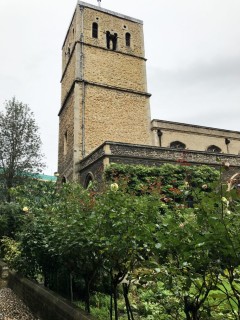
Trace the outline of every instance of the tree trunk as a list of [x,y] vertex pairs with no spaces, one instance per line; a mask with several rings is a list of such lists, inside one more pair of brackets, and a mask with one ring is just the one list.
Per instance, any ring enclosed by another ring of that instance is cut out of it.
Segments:
[[110,320],[113,320],[113,295],[111,291],[110,300]]
[[128,296],[129,289],[127,284],[125,283],[123,283],[123,291],[125,302],[127,312],[128,320],[134,320],[134,319],[131,307]]
[[70,299],[72,303],[73,301],[73,277],[71,272],[69,277],[70,285]]
[[200,319],[199,316],[199,309],[196,308],[192,310],[191,313],[192,317],[190,318],[193,320],[199,320]]
[[118,284],[114,283],[113,290],[114,304],[114,308],[115,320],[118,320],[118,312],[117,297],[117,285]]
[[85,311],[89,313],[90,313],[90,285],[88,277],[86,275],[85,280]]

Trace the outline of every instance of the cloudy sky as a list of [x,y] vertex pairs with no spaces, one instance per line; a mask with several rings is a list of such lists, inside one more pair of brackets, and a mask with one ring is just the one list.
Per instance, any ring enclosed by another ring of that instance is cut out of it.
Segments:
[[[152,118],[175,121],[240,131],[239,119],[240,111],[240,0],[102,0],[102,7],[144,20],[145,48],[147,60],[148,90],[152,94],[151,103]],[[29,105],[33,111],[40,129],[46,161],[48,166],[45,173],[50,174],[57,170],[58,113],[60,105],[61,48],[65,34],[69,25],[77,0],[0,0],[0,109],[3,109],[4,101],[10,99],[14,96],[19,100]],[[97,0],[88,0],[89,3],[97,5]]]

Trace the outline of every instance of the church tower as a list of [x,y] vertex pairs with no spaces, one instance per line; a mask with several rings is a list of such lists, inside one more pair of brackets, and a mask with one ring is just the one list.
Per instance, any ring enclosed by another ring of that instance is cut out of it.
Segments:
[[147,93],[146,70],[146,61],[144,53],[143,21],[130,17],[79,1],[77,5],[62,48],[61,107],[59,113],[59,171],[61,178],[69,180],[78,180],[78,162],[106,141],[110,141],[146,145],[151,145],[149,94]]

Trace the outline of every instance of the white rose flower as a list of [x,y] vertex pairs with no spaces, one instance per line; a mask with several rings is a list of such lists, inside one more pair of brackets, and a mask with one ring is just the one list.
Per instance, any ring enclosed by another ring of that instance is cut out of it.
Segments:
[[111,191],[112,191],[116,192],[119,188],[119,187],[117,183],[112,183],[110,186]]
[[227,199],[228,198],[222,197],[222,201],[228,208],[229,202]]

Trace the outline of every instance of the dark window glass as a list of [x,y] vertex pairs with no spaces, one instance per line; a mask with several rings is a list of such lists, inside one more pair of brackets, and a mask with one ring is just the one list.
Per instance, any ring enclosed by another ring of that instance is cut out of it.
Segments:
[[106,35],[107,48],[114,51],[117,49],[117,37],[118,39],[117,33],[112,34],[108,31],[107,30]]
[[183,143],[179,141],[174,141],[170,143],[170,148],[183,149],[187,148],[185,147],[187,146]]
[[130,33],[126,33],[125,38],[126,42],[126,46],[130,47],[131,43],[131,37]]
[[88,173],[86,179],[85,180],[84,187],[87,188],[93,183],[93,177],[92,173]]
[[94,38],[98,38],[98,25],[95,21],[92,25],[92,37]]
[[214,145],[212,145],[208,147],[207,150],[209,152],[217,153],[221,153],[221,149],[218,147]]

